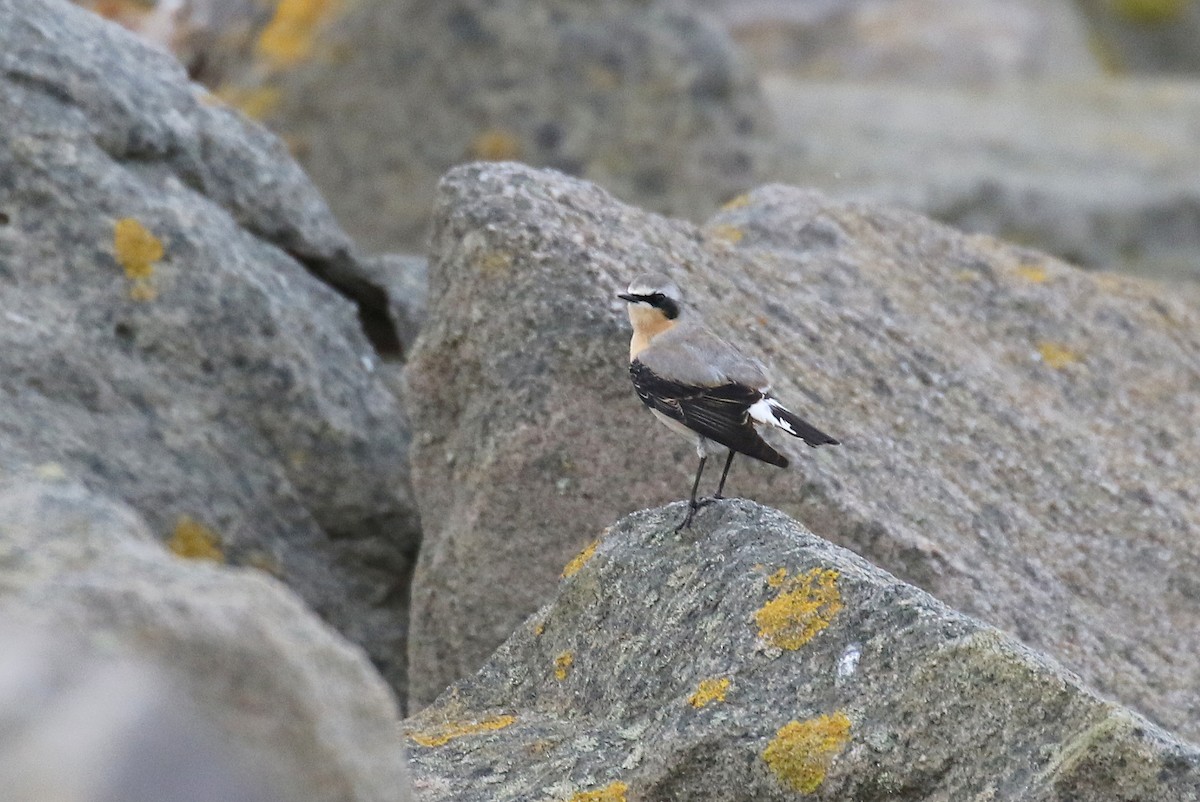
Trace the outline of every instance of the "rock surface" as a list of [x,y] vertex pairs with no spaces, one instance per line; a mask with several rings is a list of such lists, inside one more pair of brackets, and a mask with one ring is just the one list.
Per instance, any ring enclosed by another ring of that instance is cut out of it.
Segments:
[[1196,254],[1200,246],[1200,86],[1179,82],[1155,81],[1029,85],[977,90],[802,81],[776,75],[763,77],[763,89],[778,118],[782,150],[780,178],[789,182],[818,188],[839,198],[900,204],[973,232],[992,234],[1040,248],[1082,265],[1155,276],[1200,279]]
[[174,547],[264,569],[282,578],[341,632],[368,649],[391,682],[402,688],[407,584],[418,529],[406,477],[407,424],[398,400],[377,373],[380,357],[364,335],[360,317],[394,341],[387,299],[307,178],[274,137],[189,84],[178,63],[117,27],[64,2],[0,1],[0,287],[0,471],[65,473],[132,505]]
[[1074,0],[1087,17],[1093,31],[1094,48],[1102,55],[1111,70],[1141,73],[1169,73],[1194,75],[1200,71],[1200,4],[1186,0]]
[[844,445],[815,451],[776,439],[794,463],[789,471],[738,461],[726,492],[779,506],[829,539],[1058,659],[1090,683],[1187,737],[1200,737],[1200,630],[1195,625],[1200,609],[1200,512],[1193,481],[1200,469],[1200,315],[1174,288],[1080,271],[1035,252],[960,233],[909,212],[833,202],[817,193],[774,186],[739,199],[701,229],[631,209],[585,182],[514,165],[474,165],[452,171],[442,185],[430,267],[430,315],[407,368],[414,431],[413,475],[426,535],[414,581],[411,641],[414,698],[428,703],[450,680],[471,672],[551,592],[562,565],[596,531],[626,511],[686,496],[695,466],[692,446],[656,423],[636,399],[626,374],[628,324],[615,294],[642,270],[671,270],[712,327],[773,366],[777,395]]
[[1088,30],[1075,6],[1066,0],[911,0],[703,0],[719,17],[762,70],[782,70],[797,77],[937,84],[989,84],[1020,80],[1058,80],[1099,75],[1099,64],[1088,48]]
[[1176,740],[1137,715],[1099,698],[1073,675],[990,627],[960,614],[844,550],[831,545],[779,513],[742,500],[709,506],[695,528],[679,537],[673,531],[684,505],[641,512],[618,523],[547,604],[506,642],[477,675],[456,685],[427,710],[407,722],[416,787],[424,800],[722,800],[936,800],[955,799],[1179,802],[1196,799],[1200,784],[1200,749]]
[[703,217],[734,195],[758,183],[772,169],[769,119],[751,75],[724,31],[669,0],[582,3],[577,0],[469,0],[448,4],[435,0],[363,0],[335,22],[312,33],[311,56],[277,71],[266,86],[279,100],[265,119],[290,142],[341,220],[360,243],[379,250],[424,248],[436,180],[452,165],[475,159],[518,159],[588,177],[628,200],[659,211]]
[[[0,619],[51,639],[38,648],[20,650],[20,641],[5,640],[5,683],[26,677],[20,692],[0,682],[6,728],[0,742],[0,772],[33,783],[41,781],[77,795],[34,795],[41,800],[173,799],[178,796],[146,796],[152,786],[179,795],[189,782],[198,784],[200,793],[188,799],[236,799],[235,791],[249,792],[243,800],[290,799],[337,802],[410,800],[395,700],[362,651],[351,646],[319,620],[292,593],[260,572],[185,561],[167,553],[132,509],[67,482],[6,482],[0,490]],[[67,761],[53,772],[37,760]],[[45,670],[46,654],[59,655],[51,672]],[[37,715],[23,715],[24,705],[35,705]],[[219,761],[211,768],[201,763],[206,757]],[[212,777],[219,766],[230,772]]]

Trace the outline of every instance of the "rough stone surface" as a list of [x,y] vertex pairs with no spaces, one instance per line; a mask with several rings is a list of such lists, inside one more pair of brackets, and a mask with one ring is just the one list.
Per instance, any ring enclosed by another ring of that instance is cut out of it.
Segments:
[[[0,619],[54,637],[49,646],[80,657],[58,662],[52,673],[34,671],[40,650],[22,652],[6,639],[5,664],[28,679],[19,705],[3,707],[8,726],[0,740],[0,764],[27,781],[37,780],[38,765],[14,758],[74,754],[81,760],[43,778],[79,796],[40,795],[40,799],[140,799],[151,781],[178,794],[186,783],[202,781],[204,767],[193,762],[217,754],[229,769],[239,765],[249,774],[242,784],[236,771],[204,781],[200,799],[229,798],[218,791],[256,787],[248,778],[258,778],[283,799],[353,801],[410,799],[395,700],[364,654],[318,620],[293,593],[260,572],[186,561],[167,553],[131,508],[67,482],[5,482],[0,491]],[[193,727],[182,728],[179,716],[194,707],[199,719]],[[161,777],[162,760],[177,761],[174,781]],[[103,797],[105,778],[130,793]],[[40,710],[32,720],[20,712],[29,703]],[[83,696],[88,686],[98,691],[94,698]],[[96,770],[75,776],[80,765]]]
[[710,325],[774,367],[777,395],[844,445],[814,451],[785,436],[775,441],[794,461],[790,471],[738,461],[726,492],[779,506],[825,537],[1058,659],[1090,683],[1187,737],[1197,738],[1200,719],[1200,593],[1200,511],[1193,484],[1200,467],[1200,321],[1194,304],[1173,287],[1081,271],[1032,251],[955,231],[909,212],[832,201],[818,194],[774,185],[737,200],[702,229],[634,210],[584,182],[514,165],[475,165],[453,170],[442,184],[430,269],[430,315],[407,369],[414,429],[414,484],[426,529],[413,592],[413,694],[426,703],[452,679],[470,672],[550,593],[563,564],[601,528],[623,512],[686,496],[695,466],[692,446],[655,422],[636,399],[626,374],[628,324],[616,293],[642,270],[671,270]]
[[358,241],[377,250],[424,248],[436,180],[452,165],[474,159],[513,159],[554,167],[599,182],[618,195],[649,208],[681,215],[704,216],[732,196],[758,183],[772,169],[769,119],[751,75],[724,30],[671,1],[618,0],[602,3],[573,0],[467,0],[450,4],[435,0],[363,0],[337,21],[312,33],[311,56],[276,71],[266,84],[280,102],[265,118],[287,138],[345,226]]
[[407,426],[399,402],[378,375],[379,356],[364,336],[360,315],[388,335],[387,300],[312,186],[277,139],[190,85],[176,62],[112,24],[66,3],[0,0],[0,291],[0,450],[12,464],[69,474],[134,506],[160,537],[185,548],[196,539],[212,541],[215,557],[263,568],[282,578],[343,633],[369,650],[391,681],[402,687],[407,577],[418,531],[406,477]]
[[901,204],[973,232],[990,233],[1040,248],[1082,265],[1165,277],[1200,278],[1196,254],[1200,246],[1200,86],[1181,82],[1154,81],[1010,86],[986,91],[796,81],[777,74],[763,78],[763,89],[779,120],[783,152],[780,176],[789,182],[818,188],[840,198]]
[[1066,0],[884,0],[696,0],[713,10],[762,70],[780,70],[809,78],[898,81],[943,84],[987,84],[1018,80],[1057,80],[1098,75],[1100,68],[1088,45],[1087,29],[1077,9]]
[[1200,799],[1200,749],[1172,737],[1136,714],[1099,698],[1074,675],[997,631],[948,608],[928,595],[816,536],[778,512],[739,500],[708,507],[695,528],[680,537],[673,531],[684,505],[641,512],[618,523],[548,605],[523,624],[475,676],[458,684],[407,724],[416,787],[425,800],[792,800],[1063,800],[1169,802]]

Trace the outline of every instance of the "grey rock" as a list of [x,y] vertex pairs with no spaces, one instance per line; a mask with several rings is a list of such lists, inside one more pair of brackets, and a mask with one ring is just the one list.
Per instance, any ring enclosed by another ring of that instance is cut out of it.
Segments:
[[729,28],[733,36],[762,70],[778,70],[809,78],[945,84],[991,84],[1019,80],[1058,80],[1099,75],[1101,66],[1089,47],[1087,28],[1075,6],[1066,0],[976,0],[966,3],[949,0],[743,0],[706,0],[698,4],[710,7]]
[[167,553],[133,509],[68,482],[7,482],[0,491],[0,618],[27,634],[24,639],[6,639],[0,697],[5,725],[0,741],[0,774],[22,784],[5,783],[6,792],[27,790],[37,799],[202,799],[409,800],[408,782],[394,698],[365,655],[316,618],[292,592],[260,572],[185,561]]
[[[358,241],[376,250],[423,249],[436,180],[452,165],[474,159],[513,159],[554,167],[601,183],[618,195],[653,209],[680,215],[706,216],[725,200],[759,182],[772,169],[770,123],[751,74],[722,28],[669,0],[581,3],[574,0],[468,0],[450,5],[434,0],[369,0],[347,10],[343,18],[315,33],[311,57],[279,71],[267,84],[279,90],[280,104],[267,121],[287,138],[345,226]],[[263,80],[254,70],[251,83]]]
[[199,802],[210,798],[238,802],[283,802],[256,768],[247,765],[221,738],[220,731],[189,700],[172,677],[154,664],[116,656],[86,641],[85,637],[29,627],[0,627],[5,648],[0,657],[0,780],[10,802],[43,802],[49,798],[66,802]]
[[1199,323],[1194,298],[1169,285],[1080,271],[1037,252],[953,230],[903,210],[835,202],[814,192],[774,186],[756,190],[700,228],[632,209],[582,181],[512,165],[473,165],[450,172],[442,185],[431,258],[429,321],[407,367],[414,432],[413,476],[426,534],[413,585],[413,696],[426,703],[453,679],[471,672],[552,590],[564,563],[611,520],[630,510],[686,496],[696,464],[692,446],[655,422],[636,399],[626,374],[628,323],[617,293],[642,270],[671,271],[715,330],[768,362],[779,397],[843,445],[814,451],[785,436],[774,441],[794,462],[790,470],[736,462],[726,491],[780,507],[821,535],[1057,659],[1091,685],[1187,737],[1197,737],[1200,714],[1200,603],[1194,578],[1200,570],[1200,513],[1192,485],[1200,466]]
[[611,527],[589,561],[559,587],[552,600],[514,633],[476,675],[453,686],[433,706],[407,721],[415,785],[427,800],[748,800],[1062,800],[1170,802],[1200,799],[1200,749],[1175,738],[1134,713],[1099,697],[1073,674],[987,625],[960,614],[773,510],[735,499],[707,508],[696,526],[681,536],[673,533],[684,504],[637,513]]
[[781,179],[801,185],[812,186],[841,198],[903,205],[973,232],[989,233],[1042,249],[1082,265],[1161,277],[1200,279],[1200,265],[1194,257],[1200,245],[1200,87],[1185,82],[1135,81],[1008,86],[989,90],[962,90],[794,80],[776,75],[764,77],[763,88],[778,118],[783,152]]
[[13,470],[68,474],[135,507],[159,536],[213,540],[207,554],[263,568],[282,578],[341,632],[367,648],[396,687],[402,687],[407,580],[418,529],[406,477],[407,424],[399,402],[376,371],[381,358],[363,333],[360,317],[382,322],[376,329],[392,335],[385,296],[314,188],[277,139],[190,85],[178,63],[112,24],[66,3],[0,0],[0,232],[0,448]]
[[1140,73],[1160,73],[1193,74],[1200,72],[1200,5],[1185,0],[1074,0],[1092,27],[1093,48],[1101,54],[1110,70]]

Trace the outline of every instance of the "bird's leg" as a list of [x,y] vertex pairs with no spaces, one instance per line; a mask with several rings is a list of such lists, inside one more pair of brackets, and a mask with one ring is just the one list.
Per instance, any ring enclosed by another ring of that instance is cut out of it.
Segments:
[[698,507],[696,496],[702,473],[707,459],[707,455],[701,455],[698,468],[691,492],[688,511],[686,517],[676,530],[679,531],[690,526],[691,521]]
[[714,500],[718,500],[723,498],[723,488],[729,471],[736,452],[732,449],[729,449],[728,456],[721,477]]
[[698,507],[703,507],[720,500],[723,498],[722,492],[731,465],[736,452],[730,449],[728,455],[721,477],[716,494],[712,497],[701,499],[698,503]]

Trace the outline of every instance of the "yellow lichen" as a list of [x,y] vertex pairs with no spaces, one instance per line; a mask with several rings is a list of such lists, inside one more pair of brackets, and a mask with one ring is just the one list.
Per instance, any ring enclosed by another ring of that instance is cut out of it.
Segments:
[[480,720],[449,722],[420,731],[410,733],[409,738],[419,745],[427,747],[435,747],[442,746],[455,739],[471,735],[503,729],[518,721],[515,715],[501,715]]
[[747,207],[750,203],[750,198],[748,194],[741,194],[726,202],[721,208],[727,211]]
[[1021,264],[1014,269],[1018,276],[1032,283],[1039,284],[1046,282],[1048,279],[1048,274],[1044,267],[1033,264]]
[[766,582],[769,587],[776,588],[781,587],[787,579],[788,570],[784,567],[781,567],[767,578]]
[[588,545],[565,566],[561,574],[562,578],[570,578],[580,571],[593,556],[600,542],[598,539],[593,541]]
[[475,262],[481,272],[496,277],[500,276],[507,273],[513,264],[513,259],[512,255],[504,252],[495,251],[477,256]]
[[215,95],[219,100],[240,111],[246,116],[255,120],[263,120],[270,116],[279,106],[282,100],[282,93],[278,87],[268,86],[241,87],[229,85],[224,85],[216,90]]
[[545,631],[546,625],[545,621],[539,621],[534,627],[533,631],[535,636],[539,637],[543,635]]
[[812,793],[822,784],[833,760],[843,749],[849,740],[851,722],[844,712],[839,711],[829,716],[822,716],[804,721],[793,721],[780,728],[762,753],[762,758],[777,777],[794,790],[801,793]]
[[1189,4],[1189,0],[1114,0],[1114,8],[1118,15],[1134,23],[1148,25],[1154,25],[1167,23],[1179,20]]
[[841,597],[836,584],[839,574],[836,570],[818,568],[787,580],[782,591],[773,599],[762,606],[755,614],[755,621],[759,628],[759,636],[778,648],[792,650],[800,648],[828,626],[831,620],[842,607]]
[[1059,343],[1044,341],[1037,344],[1037,351],[1043,363],[1054,369],[1061,369],[1080,361],[1081,357],[1077,352]]
[[318,27],[332,12],[337,4],[332,0],[278,0],[274,14],[259,36],[257,43],[257,51],[271,67],[280,68],[292,66],[308,58],[312,53]]
[[179,517],[172,534],[167,543],[168,548],[176,555],[188,559],[207,560],[217,562],[224,562],[225,556],[221,546],[221,538],[214,530],[188,516],[184,515]]
[[744,231],[736,226],[728,224],[719,224],[708,230],[711,237],[733,244],[740,242],[744,236]]
[[522,150],[521,141],[514,133],[501,129],[495,128],[480,132],[473,138],[468,148],[468,156],[473,159],[489,161],[507,161],[516,160],[521,157]]
[[574,653],[568,650],[561,653],[554,659],[555,672],[555,676],[557,680],[561,681],[565,680],[574,661]]
[[566,802],[626,802],[628,787],[626,783],[619,781],[615,781],[598,790],[574,793]]
[[726,695],[731,683],[729,678],[722,677],[703,680],[699,684],[696,691],[687,698],[692,707],[699,709],[712,702],[724,702]]
[[116,221],[114,228],[114,257],[124,270],[126,277],[131,281],[130,296],[133,300],[144,301],[152,299],[157,295],[152,283],[154,272],[154,263],[164,257],[163,243],[135,218],[123,218]]

